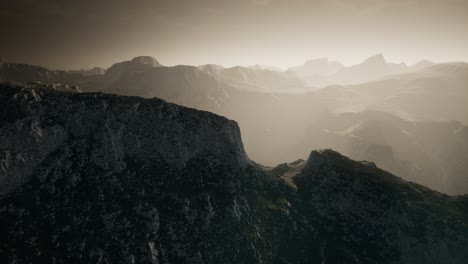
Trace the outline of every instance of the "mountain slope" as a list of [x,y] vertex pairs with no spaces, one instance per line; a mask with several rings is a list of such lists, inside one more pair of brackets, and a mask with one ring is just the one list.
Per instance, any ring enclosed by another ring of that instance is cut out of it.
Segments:
[[78,92],[64,87],[45,87],[41,85],[20,86],[2,84],[0,88],[0,104],[9,106],[0,109],[0,155],[1,159],[0,230],[3,238],[0,244],[0,262],[5,263],[99,262],[105,263],[387,263],[465,263],[467,259],[468,233],[468,197],[450,197],[403,180],[379,169],[372,164],[352,161],[333,151],[312,152],[307,161],[285,164],[276,169],[262,167],[249,160],[245,153],[236,123],[210,113],[181,107],[161,100]]

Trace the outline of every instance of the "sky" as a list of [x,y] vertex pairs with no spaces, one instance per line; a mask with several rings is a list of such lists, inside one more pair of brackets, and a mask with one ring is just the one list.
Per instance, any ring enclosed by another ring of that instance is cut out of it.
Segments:
[[303,64],[305,60],[326,57],[350,65],[359,63],[368,57],[382,52],[388,61],[412,63],[425,59],[441,62],[448,61],[468,61],[468,0],[462,0],[282,0],[128,0],[1,0],[0,5],[0,58],[15,62],[39,65],[54,69],[78,69],[98,66],[106,68],[114,63],[142,55],[152,56],[164,65],[198,65],[210,63],[220,64],[225,66],[262,64],[285,68]]

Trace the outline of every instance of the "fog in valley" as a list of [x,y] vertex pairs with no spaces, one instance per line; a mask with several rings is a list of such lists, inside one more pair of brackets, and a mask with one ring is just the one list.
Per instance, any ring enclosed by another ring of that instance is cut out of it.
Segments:
[[265,166],[271,166],[300,159],[306,159],[311,149],[333,149],[353,159],[372,161],[379,167],[406,179],[449,194],[462,194],[468,192],[468,103],[468,64],[461,62],[435,63],[426,60],[412,65],[389,63],[382,54],[376,54],[358,64],[346,67],[326,59],[309,60],[302,65],[284,70],[258,65],[250,67],[237,66],[228,68],[211,64],[196,66],[164,66],[152,57],[144,56],[117,63],[106,70],[97,68],[87,71],[51,71],[43,68],[5,62],[1,69],[1,79],[23,81],[59,82],[76,85],[86,92],[101,92],[150,98],[156,97],[182,105],[223,115],[239,123],[247,153],[251,159]]

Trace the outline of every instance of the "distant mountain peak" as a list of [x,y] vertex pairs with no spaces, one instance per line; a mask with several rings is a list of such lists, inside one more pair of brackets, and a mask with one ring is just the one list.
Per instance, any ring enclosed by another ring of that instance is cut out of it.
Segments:
[[366,63],[366,64],[369,63],[387,63],[383,55],[384,54],[379,53],[379,54],[372,56],[366,59],[363,63],[363,64]]
[[299,66],[289,68],[289,70],[296,72],[300,76],[308,81],[313,81],[317,79],[317,76],[328,76],[333,74],[346,67],[338,61],[333,61],[326,58],[317,58],[315,59],[310,59],[304,62],[304,64]]
[[312,59],[308,60],[303,64],[306,65],[311,64],[322,63],[328,63],[329,61],[329,59],[327,58],[315,58],[317,59]]
[[201,65],[197,67],[200,70],[207,73],[212,74],[217,74],[224,69],[225,69],[225,67],[220,65],[214,64],[204,64],[206,65]]
[[158,67],[162,66],[156,59],[150,56],[139,56],[134,58],[130,61],[134,62],[147,65],[151,65],[154,67]]
[[430,67],[436,64],[431,61],[427,60],[422,60],[418,62],[411,66],[412,69],[415,70],[419,70],[425,68]]
[[113,64],[108,70],[107,68],[105,75],[108,76],[112,76],[111,80],[112,79],[118,79],[121,74],[126,72],[139,73],[144,72],[148,70],[152,70],[153,68],[162,67],[162,65],[154,58],[150,56],[139,56],[134,58],[130,61],[125,61]]
[[249,69],[256,70],[261,70],[278,71],[282,71],[282,69],[278,67],[265,65],[258,64],[254,64],[256,65],[248,66]]

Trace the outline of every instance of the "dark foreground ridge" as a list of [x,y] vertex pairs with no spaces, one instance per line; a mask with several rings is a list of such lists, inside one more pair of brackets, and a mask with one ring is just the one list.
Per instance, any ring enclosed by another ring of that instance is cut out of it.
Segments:
[[0,88],[0,232],[0,263],[468,263],[468,198],[447,196],[413,183],[407,182],[376,167],[372,163],[356,162],[330,150],[312,152],[309,159],[266,169],[250,161],[245,153],[237,124],[220,116],[183,107],[160,100],[80,92],[70,87],[34,84],[23,85],[3,84]]

